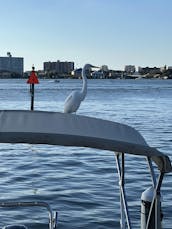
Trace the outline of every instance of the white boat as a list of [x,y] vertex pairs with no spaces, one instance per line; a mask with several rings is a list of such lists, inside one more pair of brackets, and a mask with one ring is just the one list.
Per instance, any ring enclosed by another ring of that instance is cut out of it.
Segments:
[[[125,154],[137,155],[146,158],[150,171],[150,175],[152,179],[152,185],[151,189],[145,191],[142,196],[142,200],[141,229],[161,229],[161,206],[160,191],[164,175],[172,171],[171,163],[168,156],[164,154],[155,148],[150,147],[140,133],[130,126],[110,121],[73,114],[68,114],[55,112],[16,110],[2,110],[0,113],[0,143],[15,143],[44,144],[68,146],[89,147],[104,150],[109,150],[114,152],[116,157],[116,163],[119,176],[119,180],[121,215],[120,225],[121,229],[132,228],[132,220],[129,215],[126,195],[125,190]],[[49,215],[49,229],[53,229],[57,227],[57,212],[54,213],[48,203],[36,201],[32,202],[1,202],[0,207],[27,207],[41,206],[47,208]],[[3,227],[7,229],[27,228],[24,225],[11,225]],[[159,173],[158,179],[156,179],[152,162],[154,162],[158,169]],[[147,206],[146,202],[150,202],[150,206]],[[148,215],[146,215],[145,211],[148,211]]]

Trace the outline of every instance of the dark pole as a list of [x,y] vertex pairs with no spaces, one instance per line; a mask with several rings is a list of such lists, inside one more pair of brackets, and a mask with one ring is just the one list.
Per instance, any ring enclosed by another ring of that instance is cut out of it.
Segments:
[[34,70],[34,66],[32,66],[32,71],[30,75],[28,80],[27,81],[28,84],[30,84],[30,88],[31,102],[30,108],[32,112],[34,109],[34,84],[38,84],[39,82],[39,81],[36,75]]
[[34,110],[34,84],[31,84],[31,110]]

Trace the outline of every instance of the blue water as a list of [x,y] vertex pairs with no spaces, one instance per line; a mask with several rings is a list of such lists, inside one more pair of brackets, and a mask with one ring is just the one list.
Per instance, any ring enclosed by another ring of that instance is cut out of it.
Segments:
[[[97,229],[120,228],[119,223],[120,214],[119,207],[119,197],[118,178],[115,161],[115,157],[113,152],[84,148],[37,145],[21,144],[16,145],[12,144],[0,144],[0,156],[1,160],[0,169],[0,201],[7,200],[20,200],[30,201],[35,200],[46,201],[51,205],[53,209],[58,211],[59,219],[58,228],[70,229],[75,228]],[[88,93],[77,114],[106,119],[130,125],[136,128],[144,137],[149,145],[157,148],[168,155],[172,161],[172,80],[88,80]],[[140,197],[142,192],[151,185],[151,180],[148,174],[148,170],[145,158],[133,156],[126,156],[126,191],[128,195],[129,206],[131,218],[131,222],[134,228],[140,228]],[[74,89],[80,89],[82,80],[60,80],[60,83],[56,83],[52,80],[41,80],[39,85],[35,85],[35,110],[62,111],[65,99],[70,92]],[[24,80],[0,80],[0,105],[1,109],[30,109],[30,100],[29,87]],[[10,223],[24,223],[30,228],[41,229],[48,228],[48,219],[46,209],[35,208],[33,209],[0,209],[0,227]],[[168,229],[172,229],[172,203],[172,174],[167,174],[163,182],[162,191],[163,199],[162,206],[164,217],[163,224],[163,228]]]

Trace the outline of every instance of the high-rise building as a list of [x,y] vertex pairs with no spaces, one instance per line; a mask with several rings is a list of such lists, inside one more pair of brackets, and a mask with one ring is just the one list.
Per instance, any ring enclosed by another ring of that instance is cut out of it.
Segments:
[[24,67],[23,68],[24,62],[24,58],[22,57],[12,57],[11,53],[9,52],[8,52],[6,57],[0,57],[0,72],[7,72],[16,74],[23,75],[23,71]]
[[58,61],[56,62],[44,62],[44,71],[49,72],[53,72],[59,74],[70,74],[74,69],[74,62],[69,62],[65,61],[65,62]]

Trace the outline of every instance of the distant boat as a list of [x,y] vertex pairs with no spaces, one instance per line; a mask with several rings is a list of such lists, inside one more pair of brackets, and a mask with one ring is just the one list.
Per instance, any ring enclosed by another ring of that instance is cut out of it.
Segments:
[[56,79],[53,81],[56,83],[60,83],[60,80]]

